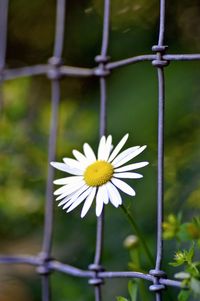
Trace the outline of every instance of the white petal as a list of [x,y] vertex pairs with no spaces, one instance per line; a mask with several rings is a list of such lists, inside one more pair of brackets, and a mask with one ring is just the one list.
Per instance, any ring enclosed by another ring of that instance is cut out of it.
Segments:
[[83,218],[87,213],[91,206],[95,196],[96,192],[96,187],[93,187],[91,192],[86,199],[81,212],[81,218]]
[[77,182],[74,183],[69,185],[65,185],[61,187],[55,191],[54,190],[54,195],[64,194],[68,195],[73,192],[75,191],[85,184],[86,183],[82,180],[79,180],[81,181],[77,183]]
[[68,168],[75,168],[75,169],[84,171],[85,169],[85,165],[83,163],[73,159],[69,158],[63,158],[64,163],[68,166],[70,167]]
[[120,205],[122,204],[122,200],[120,195],[118,191],[114,185],[110,182],[109,181],[106,185],[107,190],[108,192],[109,198],[111,202],[116,208]]
[[113,147],[112,144],[112,137],[110,134],[107,138],[106,145],[105,155],[104,160],[107,161],[110,155],[110,153]]
[[143,146],[138,149],[137,149],[131,153],[129,154],[123,159],[117,163],[114,164],[114,162],[111,163],[113,164],[115,168],[120,166],[124,164],[138,155],[146,148],[146,144],[145,146]]
[[[65,204],[63,208],[64,209],[68,208],[79,196],[80,195],[89,188],[87,187],[89,186],[85,185],[84,186],[79,189],[79,190],[74,193],[71,194],[66,198],[59,203],[59,206],[63,205],[64,204]],[[65,199],[65,203],[64,201]]]
[[102,136],[99,143],[98,152],[98,160],[105,160],[104,158],[106,146],[106,140],[105,136]]
[[70,184],[81,180],[84,178],[81,176],[74,176],[70,177],[67,177],[55,180],[53,183],[57,185],[63,185]]
[[73,199],[73,200],[88,188],[88,187],[89,186],[85,185],[83,186],[77,190],[77,191],[70,194],[61,201],[58,205],[59,207],[66,203],[71,199]]
[[114,159],[112,163],[114,166],[118,164],[118,163],[129,155],[136,151],[136,150],[140,148],[140,146],[133,146],[135,147],[131,147],[125,150],[121,153]]
[[96,157],[92,149],[88,143],[84,143],[83,148],[85,155],[89,162],[91,163],[95,161],[96,161]]
[[110,162],[115,158],[122,148],[126,142],[128,138],[129,134],[126,134],[120,141],[114,149],[112,153],[111,154],[111,155],[108,160],[108,162]]
[[125,178],[136,179],[141,178],[144,176],[142,175],[137,173],[125,172],[123,173],[114,173],[113,176],[117,178]]
[[101,194],[99,188],[97,193],[96,200],[96,215],[98,218],[101,214],[103,209],[103,204],[104,204],[102,195]]
[[102,137],[99,144],[98,153],[98,160],[102,160],[107,161],[107,160],[109,156],[111,151],[112,137],[110,134],[107,139],[103,135]]
[[108,204],[109,201],[108,197],[108,193],[106,188],[106,184],[103,185],[99,187],[99,192],[102,196],[102,197],[104,204]]
[[72,152],[75,158],[80,162],[86,166],[90,163],[89,162],[87,158],[80,152],[76,150],[73,150]]
[[63,199],[58,205],[58,207],[59,207],[67,203],[68,203],[68,202],[72,197],[74,194],[73,192],[72,194],[71,194]]
[[127,194],[133,196],[135,196],[136,193],[135,192],[133,189],[133,188],[123,181],[118,179],[112,178],[112,180],[111,180],[114,185],[122,191]]
[[73,168],[71,168],[64,163],[54,162],[50,162],[51,165],[55,168],[62,171],[66,172],[70,174],[77,175],[82,175],[83,173],[83,171]]
[[85,199],[90,193],[92,189],[92,187],[89,187],[85,192],[80,195],[68,209],[67,212],[69,212],[76,208],[79,204],[85,200]]
[[137,162],[139,163],[135,163],[128,165],[126,165],[126,166],[115,169],[115,172],[123,172],[137,169],[141,168],[149,164],[149,162]]
[[56,201],[60,200],[71,195],[72,193],[72,196],[77,192],[79,192],[77,191],[85,186],[88,187],[88,184],[87,186],[85,182],[84,184],[81,185],[83,186],[77,187],[77,186],[73,189],[73,192],[72,189],[71,187],[71,190],[72,192],[70,192],[69,194],[68,190],[66,193],[63,193],[56,198]]
[[65,204],[62,209],[64,210],[70,207],[75,201],[74,197],[73,199],[69,199]]

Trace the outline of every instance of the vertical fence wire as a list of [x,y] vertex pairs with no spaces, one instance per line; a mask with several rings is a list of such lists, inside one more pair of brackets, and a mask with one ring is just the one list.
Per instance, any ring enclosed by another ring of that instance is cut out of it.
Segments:
[[165,17],[165,0],[160,0],[160,17],[159,30],[158,45],[153,46],[153,51],[157,52],[157,58],[151,63],[157,68],[158,90],[158,151],[158,156],[157,163],[158,161],[157,174],[157,242],[156,261],[155,270],[150,271],[155,277],[154,285],[155,297],[156,301],[162,301],[162,291],[165,287],[159,283],[159,279],[165,274],[161,269],[162,260],[163,256],[163,241],[162,234],[163,212],[164,190],[164,124],[165,102],[165,89],[164,68],[167,64],[167,62],[163,60],[162,55],[164,52],[166,47],[164,45]]
[[[163,211],[163,203],[164,181],[164,121],[165,87],[164,72],[162,64],[161,55],[162,54],[158,53],[159,58],[161,61],[159,66],[159,61],[157,66],[158,86],[158,178],[157,189],[158,197],[157,202],[158,210],[157,214],[158,220],[157,244],[156,270],[160,270],[161,266],[163,246],[162,233]],[[164,26],[165,0],[160,0],[160,24],[159,35],[158,48],[162,49],[163,45],[164,35]]]
[[159,29],[159,33],[158,44],[159,46],[163,46],[164,41],[165,25],[165,11],[166,7],[165,0],[160,0],[160,16]]
[[46,275],[45,273],[41,275],[41,279],[42,293],[42,301],[50,301],[52,299],[51,296],[51,291],[50,278],[48,272]]
[[[64,36],[65,16],[65,0],[57,0],[56,22],[55,29],[55,39],[53,57],[49,60],[50,68],[49,78],[51,81],[51,115],[48,154],[48,170],[46,190],[45,215],[44,228],[43,243],[41,255],[45,265],[51,258],[52,237],[53,227],[53,212],[54,214],[53,205],[53,188],[54,170],[49,164],[50,161],[55,161],[56,147],[57,134],[58,116],[58,112],[60,97],[60,75],[58,71],[58,68],[61,63],[61,57],[62,53]],[[48,301],[51,299],[50,286],[49,272],[48,269],[41,272],[42,276],[42,295],[43,301]]]
[[46,193],[45,221],[44,228],[44,238],[43,243],[42,252],[47,254],[48,257],[51,251],[52,237],[53,213],[53,187],[54,169],[49,165],[49,161],[50,162],[55,160],[56,144],[57,129],[58,117],[58,109],[60,97],[60,77],[58,69],[61,60],[62,48],[64,36],[65,9],[65,0],[57,0],[56,30],[56,35],[60,35],[60,38],[55,38],[54,55],[49,61],[53,69],[51,69],[49,73],[49,77],[51,80],[51,116],[49,142],[48,153],[48,171]]
[[5,65],[6,48],[7,42],[7,26],[8,10],[9,0],[1,0],[0,3],[0,31],[1,29],[0,38],[0,71],[2,71]]
[[55,34],[54,51],[53,50],[54,57],[56,57],[60,59],[62,55],[64,40],[65,22],[65,16],[66,4],[66,0],[57,0],[57,6],[56,19]]
[[102,68],[102,74],[100,74],[100,137],[106,134],[106,126],[107,120],[106,122],[107,117],[106,100],[106,81],[105,77],[107,73],[105,69],[105,63],[107,63],[108,59],[107,52],[108,48],[109,34],[109,30],[110,10],[110,0],[105,0],[104,3],[104,13],[103,26],[102,41],[101,52],[100,56],[95,57],[98,63],[99,61],[99,68]]
[[[164,185],[164,168],[163,170],[164,164],[164,108],[165,104],[164,103],[165,99],[164,90],[164,75],[163,68],[158,68],[157,72],[158,74],[158,82],[159,88],[158,86],[159,94],[159,102],[158,107],[159,105],[158,114],[158,202],[157,207],[158,205],[157,211],[158,209],[157,216],[157,246],[156,265],[155,269],[158,273],[158,276],[162,276],[162,273],[160,274],[161,267],[163,255],[163,242],[162,233],[163,211],[163,207]],[[162,301],[161,290],[156,293],[156,301]]]
[[3,72],[5,65],[6,50],[7,40],[7,26],[8,10],[9,0],[1,0],[0,3],[0,110],[2,109],[3,105],[3,93],[2,89],[3,77]]
[[[104,64],[106,61],[106,56],[108,40],[109,22],[109,16],[110,2],[109,0],[105,0],[104,9],[105,12],[104,17],[103,29],[102,48],[101,55],[96,57],[97,62],[99,62],[99,67],[101,72],[100,77],[100,107],[99,132],[100,137],[106,134],[106,116],[107,112],[106,107],[106,80],[104,74]],[[101,259],[102,250],[103,242],[102,243],[103,232],[102,227],[103,229],[103,221],[101,221],[101,217],[99,217],[97,227],[96,246],[94,263],[98,265],[100,263]]]
[[[99,80],[100,88],[100,106],[99,129],[99,135],[100,137],[106,134],[107,120],[107,112],[106,103],[107,99],[106,84],[106,78],[107,73],[105,69],[105,64],[108,59],[107,55],[109,36],[109,30],[110,8],[110,0],[104,0],[104,10],[103,25],[102,36],[101,53],[95,59],[98,64],[98,70],[100,78]],[[103,208],[101,216],[97,218],[96,242],[95,256],[94,260],[94,264],[93,266],[95,271],[101,271],[101,260],[103,245],[104,218],[105,213]],[[101,301],[101,286],[102,282],[100,281],[95,287],[95,301]]]

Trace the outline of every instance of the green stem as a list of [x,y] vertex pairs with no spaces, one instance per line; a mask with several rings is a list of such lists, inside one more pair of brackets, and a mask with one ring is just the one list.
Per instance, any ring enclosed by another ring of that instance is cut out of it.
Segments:
[[132,217],[130,213],[124,205],[122,204],[120,207],[126,216],[129,222],[134,230],[134,231],[137,235],[142,245],[146,255],[151,265],[154,265],[154,260],[152,255],[149,249],[143,236],[140,231],[140,230]]
[[140,291],[141,299],[144,300],[148,300],[149,295],[148,297],[147,294],[147,293],[144,281],[143,279],[140,279],[139,286],[140,284]]

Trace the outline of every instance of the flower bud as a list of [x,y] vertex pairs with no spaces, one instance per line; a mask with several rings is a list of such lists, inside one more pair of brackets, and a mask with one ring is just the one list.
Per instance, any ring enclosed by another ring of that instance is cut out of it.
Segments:
[[124,247],[128,249],[132,249],[138,246],[139,240],[137,236],[135,235],[130,235],[126,237],[123,243]]

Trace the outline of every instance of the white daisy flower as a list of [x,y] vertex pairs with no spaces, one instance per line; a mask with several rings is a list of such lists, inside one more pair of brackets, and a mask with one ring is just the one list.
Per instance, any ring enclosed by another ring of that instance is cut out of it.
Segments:
[[86,215],[94,200],[96,197],[96,217],[100,216],[104,205],[110,202],[113,206],[117,207],[122,204],[122,199],[119,190],[131,196],[135,196],[135,190],[121,179],[136,179],[144,177],[140,174],[131,171],[147,166],[148,162],[142,162],[125,165],[126,163],[141,153],[147,146],[136,146],[128,148],[120,153],[121,150],[128,138],[128,134],[126,134],[113,150],[111,134],[108,137],[102,136],[99,143],[98,152],[96,157],[91,147],[86,142],[83,146],[83,154],[77,150],[73,150],[74,159],[68,158],[63,158],[64,163],[52,162],[50,164],[57,169],[72,175],[65,178],[62,178],[54,181],[55,185],[63,185],[53,193],[58,196],[56,200],[61,201],[57,206],[62,206],[67,212],[71,211],[84,201],[84,203],[81,214],[82,219]]

